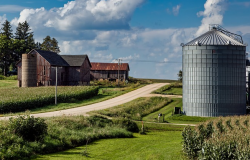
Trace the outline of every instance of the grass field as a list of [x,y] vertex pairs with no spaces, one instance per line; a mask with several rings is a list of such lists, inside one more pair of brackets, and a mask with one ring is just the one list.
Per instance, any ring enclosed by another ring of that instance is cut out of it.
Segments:
[[164,97],[142,97],[134,100],[121,105],[116,106],[114,107],[96,111],[89,112],[92,114],[99,114],[111,117],[125,117],[134,120],[142,120],[142,117],[156,111],[165,106],[169,103],[171,103],[171,99]]
[[[152,122],[156,122],[158,121],[157,117],[158,119],[158,114],[160,113],[164,114],[164,119],[166,120],[167,117],[171,116],[174,109],[174,107],[181,107],[182,105],[182,98],[173,98],[171,103],[170,103],[166,106],[157,111],[150,114],[142,118],[144,119],[141,120],[146,121]],[[162,122],[162,118],[161,116],[160,122]]]
[[173,83],[166,85],[152,92],[153,94],[157,94],[172,95],[182,95],[182,83]]
[[182,95],[182,88],[172,88],[163,92],[162,93],[162,94],[171,95]]
[[41,156],[36,159],[41,160],[63,160],[69,159],[73,160],[86,159],[94,159],[96,160],[101,159],[112,160],[110,159],[131,160],[139,159],[144,160],[144,159],[167,160],[179,160],[184,158],[182,151],[181,141],[181,131],[152,131],[147,133],[147,135],[141,135],[137,133],[134,133],[134,138],[105,139],[96,141],[97,142],[92,143],[87,146],[88,157],[80,155],[86,149],[86,145],[65,151],[47,155]]
[[7,88],[14,88],[18,87],[18,83],[17,80],[0,80],[0,89]]

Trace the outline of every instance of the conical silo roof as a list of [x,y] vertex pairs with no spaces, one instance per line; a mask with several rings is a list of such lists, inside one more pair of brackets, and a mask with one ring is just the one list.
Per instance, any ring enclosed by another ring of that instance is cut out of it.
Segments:
[[214,29],[213,29],[209,31],[200,36],[189,42],[185,44],[185,46],[194,45],[230,45],[245,46],[245,45],[233,38],[225,34],[218,30]]

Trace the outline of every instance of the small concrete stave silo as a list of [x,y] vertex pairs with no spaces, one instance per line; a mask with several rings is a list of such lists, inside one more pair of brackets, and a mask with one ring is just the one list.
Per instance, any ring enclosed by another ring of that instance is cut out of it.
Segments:
[[36,79],[37,73],[36,54],[22,54],[22,80],[21,84],[22,82],[22,87],[36,87],[37,85],[37,81]]
[[246,47],[240,37],[225,30],[217,25],[213,25],[208,32],[182,46],[183,52],[183,113],[189,116],[203,116],[207,117],[216,116],[241,115],[246,113],[246,92],[245,85],[246,81],[245,68],[245,61]]

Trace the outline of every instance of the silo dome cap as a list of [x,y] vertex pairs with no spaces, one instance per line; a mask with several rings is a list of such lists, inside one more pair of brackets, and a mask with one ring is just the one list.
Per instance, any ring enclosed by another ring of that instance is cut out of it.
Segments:
[[207,32],[189,42],[184,45],[184,46],[195,45],[229,45],[244,46],[243,41],[241,36],[230,32],[226,30],[224,30],[218,27],[213,27],[209,29],[211,30]]

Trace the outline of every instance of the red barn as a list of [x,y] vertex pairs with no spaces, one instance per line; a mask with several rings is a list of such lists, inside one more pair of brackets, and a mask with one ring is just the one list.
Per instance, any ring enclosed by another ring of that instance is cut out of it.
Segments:
[[40,86],[46,86],[55,85],[56,79],[56,66],[57,68],[57,75],[58,85],[88,85],[90,81],[90,72],[91,64],[87,55],[60,55],[56,53],[48,51],[38,50],[33,49],[30,53],[22,55],[22,60],[17,63],[18,72],[18,76],[19,86],[25,87]]
[[90,72],[91,76],[91,80],[98,80],[102,79],[113,80],[117,80],[118,78],[118,71],[119,73],[119,78],[121,81],[128,80],[129,72],[130,71],[129,64],[127,63],[123,63],[118,65],[118,63],[100,63],[92,62],[91,65],[92,67]]

